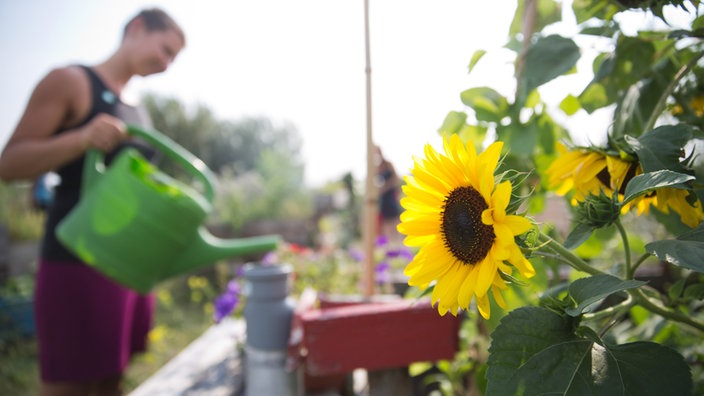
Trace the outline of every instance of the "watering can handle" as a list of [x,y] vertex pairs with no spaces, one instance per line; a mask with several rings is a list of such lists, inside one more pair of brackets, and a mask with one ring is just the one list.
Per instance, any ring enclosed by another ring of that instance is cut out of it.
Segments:
[[[203,183],[204,194],[209,203],[214,200],[216,178],[210,169],[206,166],[204,162],[165,135],[155,130],[148,130],[132,125],[128,125],[127,130],[128,134],[142,138],[150,144],[174,160],[190,174]],[[98,150],[92,149],[87,152],[85,162],[83,173],[83,182],[82,193],[87,192],[98,179],[104,168],[104,154]]]

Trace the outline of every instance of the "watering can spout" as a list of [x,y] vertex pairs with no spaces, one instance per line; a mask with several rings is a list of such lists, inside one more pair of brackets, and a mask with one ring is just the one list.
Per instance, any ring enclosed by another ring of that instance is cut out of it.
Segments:
[[214,236],[208,231],[204,227],[200,227],[194,239],[185,250],[178,258],[176,262],[169,266],[168,272],[164,277],[179,275],[203,267],[210,265],[219,260],[231,257],[267,252],[275,249],[280,241],[280,236],[276,235],[269,235],[232,239],[222,239]]

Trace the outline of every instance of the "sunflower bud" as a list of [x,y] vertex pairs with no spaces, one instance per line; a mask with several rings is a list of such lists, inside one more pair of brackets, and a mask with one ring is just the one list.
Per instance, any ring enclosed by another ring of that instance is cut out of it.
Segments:
[[584,224],[597,228],[600,228],[608,226],[615,222],[620,217],[620,206],[617,193],[610,197],[601,190],[599,195],[590,195],[586,197],[584,201],[579,203],[577,207],[578,222]]

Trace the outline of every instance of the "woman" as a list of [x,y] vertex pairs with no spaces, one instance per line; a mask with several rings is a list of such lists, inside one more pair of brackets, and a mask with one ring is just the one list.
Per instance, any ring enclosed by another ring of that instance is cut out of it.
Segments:
[[378,234],[387,238],[394,244],[398,243],[401,235],[397,232],[396,227],[400,221],[401,208],[399,204],[401,180],[397,174],[392,163],[385,158],[380,147],[376,146],[376,155],[375,157],[377,170],[376,177],[376,184],[378,188]]
[[133,123],[148,127],[150,123],[141,109],[123,103],[119,97],[133,76],[147,76],[165,71],[185,45],[185,34],[171,17],[160,9],[148,9],[140,12],[125,25],[122,41],[114,53],[101,63],[93,66],[72,65],[51,70],[36,86],[22,115],[0,158],[0,180],[32,180],[49,171],[55,171],[62,179],[56,188],[54,201],[49,209],[40,255],[35,294],[35,312],[39,346],[39,361],[42,380],[41,395],[113,395],[121,393],[121,378],[132,353],[145,349],[153,311],[153,297],[137,294],[100,275],[69,252],[58,242],[54,234],[55,227],[79,200],[84,157],[87,150],[96,149],[107,153],[107,162],[121,147],[134,146],[147,152],[148,148],[130,139],[126,132],[126,123]]

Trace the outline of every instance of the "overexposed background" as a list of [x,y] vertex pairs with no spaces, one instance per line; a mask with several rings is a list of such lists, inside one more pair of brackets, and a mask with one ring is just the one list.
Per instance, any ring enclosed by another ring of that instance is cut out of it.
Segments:
[[[126,0],[34,0],[18,1],[0,0],[0,57],[3,71],[0,75],[0,148],[8,139],[36,82],[52,68],[72,63],[94,64],[106,58],[118,45],[124,24],[142,8],[156,6],[167,10],[183,27],[187,36],[187,46],[167,73],[133,81],[127,92],[137,99],[144,91],[177,98],[188,105],[203,104],[212,109],[218,118],[234,120],[249,116],[265,116],[277,122],[290,122],[302,135],[307,184],[314,186],[333,180],[351,170],[356,179],[366,177],[366,108],[364,26],[364,0],[258,0],[254,1]],[[439,145],[438,129],[448,111],[464,109],[459,92],[475,86],[491,86],[510,98],[514,88],[512,54],[503,48],[516,5],[516,0],[370,0],[373,138],[401,174],[409,171],[413,155],[421,155],[424,143]],[[591,77],[591,59],[587,52],[578,65],[578,73],[545,87],[544,98],[554,97],[555,104],[568,93],[578,94]],[[604,136],[606,115],[579,115],[572,123],[578,137],[594,140]],[[473,53],[481,48],[489,52],[470,75],[466,69]],[[557,28],[568,37],[577,31],[568,21]]]

